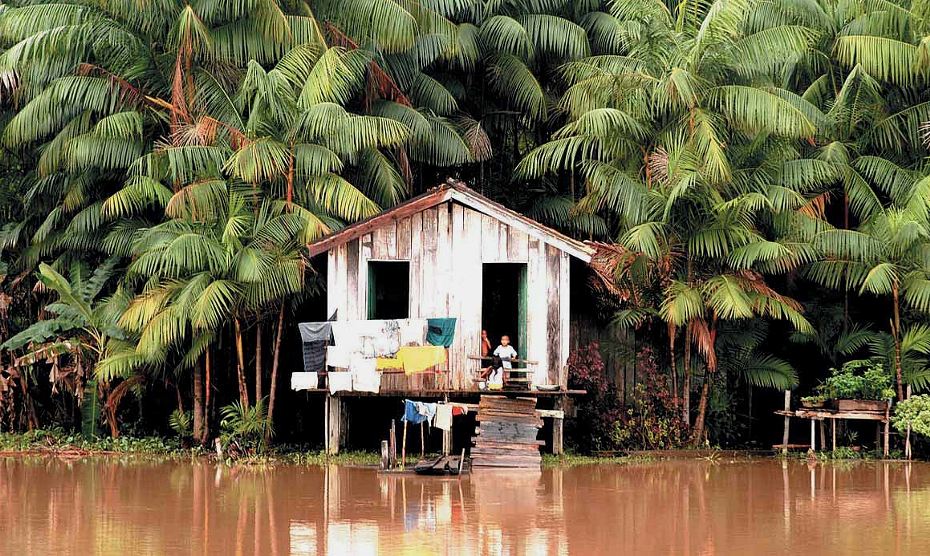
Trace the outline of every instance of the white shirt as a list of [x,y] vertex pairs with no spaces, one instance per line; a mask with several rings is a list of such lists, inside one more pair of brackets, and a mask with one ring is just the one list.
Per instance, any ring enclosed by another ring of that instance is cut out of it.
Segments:
[[500,345],[494,350],[493,355],[500,357],[503,365],[502,368],[511,369],[511,364],[510,359],[517,357],[517,353],[515,349],[510,345],[506,346]]

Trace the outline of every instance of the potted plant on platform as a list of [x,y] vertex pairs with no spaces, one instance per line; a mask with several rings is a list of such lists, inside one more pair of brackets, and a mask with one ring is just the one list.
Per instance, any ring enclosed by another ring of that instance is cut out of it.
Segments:
[[895,395],[892,385],[892,376],[879,359],[864,359],[846,362],[840,369],[831,369],[831,375],[818,387],[818,391],[823,398],[831,401],[834,408],[841,411],[883,411],[887,409],[889,401]]
[[800,398],[801,407],[807,409],[822,409],[827,407],[829,400],[822,393],[817,395],[808,396]]

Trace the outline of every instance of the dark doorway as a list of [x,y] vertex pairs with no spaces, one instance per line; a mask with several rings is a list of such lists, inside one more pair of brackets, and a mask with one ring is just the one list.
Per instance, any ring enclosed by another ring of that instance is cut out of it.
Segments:
[[409,318],[409,263],[405,261],[369,261],[368,266],[368,319],[398,319]]
[[482,286],[482,328],[487,331],[493,349],[499,346],[501,335],[508,335],[514,348],[521,358],[525,358],[526,320],[526,265],[521,263],[484,263],[483,267]]

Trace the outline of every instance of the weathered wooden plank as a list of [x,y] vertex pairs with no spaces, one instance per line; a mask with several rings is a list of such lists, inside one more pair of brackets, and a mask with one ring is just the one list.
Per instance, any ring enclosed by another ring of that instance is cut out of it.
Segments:
[[409,260],[411,251],[411,222],[410,218],[403,218],[397,222],[397,228],[396,241],[397,247],[396,258],[399,260]]
[[383,227],[386,254],[386,258],[392,260],[397,260],[397,220],[392,220]]
[[481,235],[481,258],[483,263],[501,262],[501,254],[499,250],[499,222],[496,220],[486,215],[481,215],[482,230]]
[[463,256],[467,246],[464,242],[465,210],[461,204],[451,203],[450,208],[449,236],[451,244],[451,248],[455,255],[451,257],[451,275],[455,284],[450,285],[448,295],[449,315],[457,317],[455,335],[455,340],[449,351],[450,381],[451,388],[460,389],[464,382],[464,373],[467,362],[465,349],[466,341],[464,332],[468,325],[466,319],[463,301],[467,296],[463,291],[459,277],[467,270],[468,262]]
[[439,277],[437,273],[438,223],[438,208],[431,208],[421,212],[423,229],[421,238],[422,252],[421,264],[420,305],[421,315],[425,317],[441,316],[437,311],[437,307],[440,306],[440,296],[437,291],[437,281]]
[[526,355],[527,359],[541,362],[534,370],[534,384],[544,384],[548,383],[547,305],[548,301],[547,282],[548,278],[547,273],[545,244],[534,237],[530,237],[528,241],[527,282],[527,308],[526,325],[528,338]]
[[360,241],[356,239],[345,244],[346,248],[346,268],[345,272],[346,278],[346,318],[352,320],[367,318],[367,309],[363,315],[360,305],[358,285],[359,267]]
[[560,252],[560,272],[559,289],[560,337],[559,372],[559,379],[558,384],[567,388],[567,361],[570,351],[570,297],[571,293],[570,280],[571,258],[566,252]]
[[371,258],[373,240],[370,233],[360,237],[360,243],[357,286],[358,289],[356,297],[358,301],[358,305],[360,318],[367,318],[369,302],[368,297],[368,262]]
[[459,265],[456,271],[456,280],[457,296],[460,302],[460,310],[463,358],[460,362],[462,371],[457,377],[456,388],[469,389],[474,387],[480,367],[479,363],[467,360],[467,356],[480,354],[480,333],[481,329],[483,288],[482,277],[481,214],[463,207],[463,219],[462,240],[454,242],[456,249],[455,258]]
[[547,293],[547,334],[548,378],[549,384],[559,384],[561,372],[561,341],[560,290],[559,285],[561,273],[560,268],[560,251],[552,245],[546,245],[546,267],[548,288]]
[[421,309],[420,299],[421,295],[422,273],[422,213],[417,212],[410,217],[411,241],[410,266],[410,278],[409,291],[410,301],[409,316],[412,318],[421,318],[425,316]]
[[336,284],[336,276],[338,271],[336,259],[336,253],[334,249],[327,253],[327,318],[334,313],[338,308],[338,304]]
[[437,219],[436,246],[436,264],[434,293],[438,295],[434,306],[435,316],[454,316],[450,311],[450,305],[449,298],[451,291],[455,289],[454,279],[452,275],[452,268],[453,250],[451,228],[451,205],[447,203],[436,207]]
[[338,310],[338,320],[346,320],[350,318],[348,314],[347,303],[347,248],[346,244],[342,244],[333,249],[335,260],[335,278],[330,280],[330,284],[334,286],[334,292],[336,296],[336,307]]
[[508,246],[509,228],[505,223],[498,221],[497,223],[498,247],[497,245],[498,259],[502,262],[508,261]]
[[509,262],[524,263],[527,261],[528,253],[528,235],[523,231],[515,227],[508,226],[507,257]]

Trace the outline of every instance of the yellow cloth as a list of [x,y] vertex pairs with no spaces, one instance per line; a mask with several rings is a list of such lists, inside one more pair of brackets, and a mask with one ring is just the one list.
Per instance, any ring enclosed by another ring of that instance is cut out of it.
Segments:
[[399,349],[396,355],[396,359],[402,362],[402,367],[407,375],[418,373],[435,366],[444,364],[446,361],[446,348],[439,346],[430,346],[404,346]]
[[396,358],[378,357],[376,360],[376,370],[399,369],[403,368],[403,363],[400,359]]

